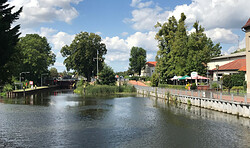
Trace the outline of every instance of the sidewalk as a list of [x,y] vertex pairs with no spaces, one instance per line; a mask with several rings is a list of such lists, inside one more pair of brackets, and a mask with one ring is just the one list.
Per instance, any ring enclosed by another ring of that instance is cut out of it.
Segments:
[[172,89],[166,88],[150,87],[145,85],[144,83],[140,82],[133,81],[129,83],[136,86],[135,87],[138,89],[150,91],[155,92],[156,89],[159,94],[159,92],[164,94],[169,92],[169,93],[177,95],[189,96],[201,98],[209,98],[213,99],[222,100],[230,102],[233,102],[246,103],[250,104],[250,98],[247,98],[247,96],[243,97],[242,96],[228,95],[222,94],[219,92],[207,91],[197,90],[193,90],[187,91],[189,90],[184,90]]

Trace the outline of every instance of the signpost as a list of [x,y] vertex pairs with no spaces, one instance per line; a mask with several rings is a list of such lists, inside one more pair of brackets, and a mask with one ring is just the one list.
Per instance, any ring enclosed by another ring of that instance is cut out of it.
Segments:
[[195,79],[196,87],[198,82],[197,81],[198,76],[198,72],[192,72],[191,75],[191,79]]
[[33,81],[29,81],[30,86],[31,84],[31,89],[33,89]]

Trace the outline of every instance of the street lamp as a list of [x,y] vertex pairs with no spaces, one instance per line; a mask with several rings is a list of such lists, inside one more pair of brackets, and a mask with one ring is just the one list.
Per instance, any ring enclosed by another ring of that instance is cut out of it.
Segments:
[[21,82],[21,75],[24,74],[31,73],[29,72],[21,72],[20,75],[20,84]]
[[219,81],[218,78],[218,73],[219,65],[216,65],[217,75],[216,73],[217,77],[217,92],[218,90],[218,84],[219,86],[218,81]]
[[98,69],[99,71],[98,66],[98,61],[103,59],[98,57],[99,53],[97,49],[97,57],[92,59],[94,60],[92,61],[97,60],[97,80],[98,78]]
[[44,75],[48,75],[48,73],[43,73],[45,74],[41,74],[41,87],[42,85],[42,76]]
[[21,79],[21,75],[24,74],[31,73],[29,72],[21,72],[20,75],[20,80],[21,90],[23,86],[22,87]]

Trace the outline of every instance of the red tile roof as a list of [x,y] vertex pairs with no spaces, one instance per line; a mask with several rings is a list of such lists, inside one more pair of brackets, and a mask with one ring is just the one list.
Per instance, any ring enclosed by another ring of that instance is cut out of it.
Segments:
[[246,66],[244,66],[240,68],[239,71],[246,71]]
[[152,61],[145,63],[150,67],[155,67],[157,63],[156,61]]
[[[238,59],[236,60],[235,60],[231,62],[221,66],[220,65],[218,70],[241,70],[241,68],[244,72],[246,68],[246,59]],[[216,70],[216,68],[212,69],[215,70]]]
[[250,27],[250,17],[247,22],[242,28],[246,29],[246,28]]

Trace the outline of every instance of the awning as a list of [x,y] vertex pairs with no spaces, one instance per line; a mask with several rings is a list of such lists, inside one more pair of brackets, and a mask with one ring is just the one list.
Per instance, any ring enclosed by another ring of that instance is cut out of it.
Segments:
[[173,80],[171,81],[176,80],[182,77],[183,76],[175,76],[169,80]]
[[195,77],[190,77],[186,79],[204,79],[208,80],[209,78],[198,75]]
[[189,78],[190,78],[190,76],[186,75],[178,79],[181,80],[185,80]]

